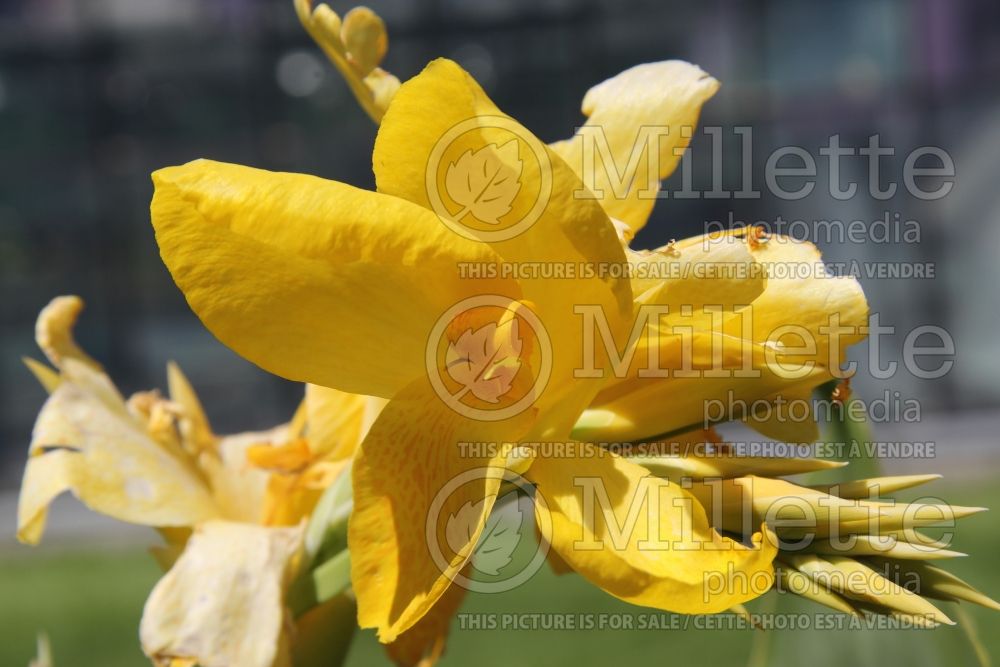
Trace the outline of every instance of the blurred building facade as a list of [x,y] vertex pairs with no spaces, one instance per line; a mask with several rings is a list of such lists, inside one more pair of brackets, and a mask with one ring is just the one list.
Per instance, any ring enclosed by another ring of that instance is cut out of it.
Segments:
[[[720,220],[876,220],[887,214],[919,222],[920,243],[822,244],[829,258],[924,262],[937,266],[935,280],[862,279],[873,309],[903,333],[921,324],[941,325],[954,335],[958,362],[945,378],[931,383],[905,374],[879,382],[861,373],[860,391],[875,396],[888,389],[920,400],[925,411],[988,410],[1000,405],[1000,359],[995,342],[1000,325],[1000,191],[996,186],[1000,131],[1000,4],[990,0],[850,0],[821,3],[776,0],[684,2],[680,0],[370,0],[389,25],[391,44],[385,67],[405,80],[435,56],[453,57],[475,75],[502,108],[548,141],[568,136],[580,120],[579,102],[588,87],[636,63],[677,57],[697,63],[724,83],[703,114],[702,125],[719,128],[725,141],[722,162],[713,161],[711,135],[697,134],[690,158],[695,183],[710,183],[716,162],[728,184],[738,188],[742,163],[735,126],[752,127],[755,168],[778,146],[799,145],[814,156],[836,134],[844,146],[865,146],[874,133],[897,153],[885,161],[885,176],[898,180],[905,154],[922,145],[940,146],[955,159],[955,189],[942,200],[926,202],[902,192],[885,201],[863,196],[842,202],[820,191],[801,200],[695,198],[662,200],[636,245],[649,246],[701,232],[709,221]],[[165,385],[164,364],[174,358],[188,372],[220,432],[266,427],[289,417],[301,395],[300,387],[269,376],[228,351],[199,325],[159,260],[148,217],[152,170],[203,156],[276,170],[303,171],[371,188],[370,152],[376,129],[355,104],[346,87],[299,27],[290,0],[5,0],[0,5],[0,362],[0,485],[16,485],[34,417],[45,396],[20,363],[21,355],[38,355],[32,339],[35,314],[54,294],[77,293],[89,304],[79,328],[79,339],[127,392]],[[866,186],[869,173],[863,160],[846,161],[840,178]],[[899,359],[902,333],[886,341],[886,358]],[[829,176],[820,162],[818,183]],[[666,189],[680,186],[675,174]]]

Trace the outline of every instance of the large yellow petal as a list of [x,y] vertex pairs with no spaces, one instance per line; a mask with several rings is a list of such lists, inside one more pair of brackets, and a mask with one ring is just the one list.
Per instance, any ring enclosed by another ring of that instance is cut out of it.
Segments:
[[311,382],[347,391],[390,397],[423,371],[424,345],[435,320],[454,302],[483,290],[519,298],[513,281],[460,279],[459,263],[495,264],[497,257],[489,248],[454,235],[432,213],[401,200],[305,175],[277,173],[203,160],[155,172],[152,217],[162,258],[194,311],[217,337],[237,352],[267,370],[292,380]]
[[[574,309],[580,304],[599,305],[617,335],[631,324],[631,289],[626,275],[613,272],[626,264],[614,226],[596,201],[576,196],[583,186],[574,172],[525,128],[498,109],[469,74],[453,62],[439,58],[428,65],[421,74],[406,82],[396,95],[380,125],[372,159],[379,191],[412,201],[450,217],[460,213],[442,204],[449,190],[448,173],[457,168],[462,158],[491,150],[508,177],[509,212],[500,217],[499,228],[461,215],[450,223],[463,234],[482,239],[511,266],[574,267],[576,275],[559,277],[542,274],[518,276],[525,300],[530,302],[552,341],[552,379],[536,403],[542,414],[542,424],[552,425],[547,437],[563,437],[600,383],[570,382],[583,357],[581,317]],[[595,269],[594,275],[584,275],[583,267]],[[508,238],[514,228],[521,230]]]
[[371,428],[353,464],[354,507],[349,524],[352,582],[358,601],[359,626],[377,628],[381,642],[391,642],[419,621],[440,599],[470,557],[495,500],[508,454],[502,447],[485,452],[463,447],[462,443],[498,443],[515,441],[528,429],[534,416],[530,410],[502,421],[482,422],[459,415],[437,398],[426,379],[418,380],[389,403]]
[[289,664],[288,644],[284,632],[286,618],[284,595],[301,549],[303,528],[271,528],[220,521],[209,521],[195,530],[180,558],[155,587],[145,605],[140,630],[143,651],[158,665],[170,665],[174,659],[191,659],[206,667],[277,667]]
[[537,457],[527,473],[544,503],[536,502],[536,512],[545,537],[562,560],[598,587],[619,598],[632,603],[682,613],[716,613],[765,593],[771,587],[776,546],[771,537],[754,536],[755,548],[748,548],[714,532],[701,505],[679,485],[649,475],[645,469],[623,458],[583,442],[567,457]]
[[[666,61],[635,66],[591,88],[583,98],[582,111],[589,119],[572,138],[552,144],[552,148],[580,175],[584,183],[601,191],[600,202],[609,215],[626,223],[634,234],[645,225],[654,204],[660,181],[668,177],[676,167],[693,134],[702,106],[718,89],[719,83],[696,66],[682,61]],[[607,156],[614,164],[604,163],[597,147],[592,142],[588,151],[585,142],[606,141]],[[648,145],[658,145],[657,162],[649,163]],[[664,136],[644,135],[651,128],[661,128],[667,132]],[[638,158],[633,179],[628,172],[629,160]]]

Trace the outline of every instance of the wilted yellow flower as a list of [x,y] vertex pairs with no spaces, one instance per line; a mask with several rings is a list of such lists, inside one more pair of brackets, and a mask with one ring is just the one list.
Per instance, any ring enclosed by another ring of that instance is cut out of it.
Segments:
[[40,313],[37,328],[37,342],[57,370],[31,360],[29,365],[51,394],[36,422],[19,502],[18,538],[35,545],[43,535],[48,503],[68,490],[90,508],[117,519],[158,528],[167,543],[152,550],[167,572],[154,589],[145,605],[140,634],[144,651],[158,664],[233,664],[264,667],[289,663],[292,636],[299,636],[286,607],[286,590],[308,564],[304,522],[322,491],[344,470],[382,402],[311,386],[300,412],[292,422],[265,432],[218,437],[212,431],[194,391],[177,366],[168,366],[170,399],[145,391],[125,400],[99,365],[75,344],[71,331],[83,304],[78,297],[58,297]]

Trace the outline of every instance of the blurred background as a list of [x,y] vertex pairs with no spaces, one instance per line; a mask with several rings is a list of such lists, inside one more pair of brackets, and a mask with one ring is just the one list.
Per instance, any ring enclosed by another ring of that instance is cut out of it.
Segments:
[[[666,199],[633,246],[652,246],[701,232],[711,220],[872,220],[895,216],[918,223],[920,242],[840,243],[816,239],[832,261],[906,262],[935,267],[935,279],[861,279],[871,306],[898,333],[883,340],[882,361],[900,361],[905,334],[921,324],[938,325],[955,338],[955,366],[944,378],[926,382],[905,371],[879,381],[866,372],[866,346],[854,350],[862,369],[854,386],[858,396],[920,402],[921,423],[875,423],[879,439],[935,441],[936,460],[887,462],[886,469],[941,471],[948,476],[935,490],[954,502],[981,505],[1000,496],[992,486],[1000,460],[1000,349],[1000,188],[1000,4],[993,0],[845,0],[836,2],[684,0],[371,0],[389,27],[390,49],[383,66],[404,81],[435,56],[448,56],[470,70],[501,108],[548,141],[564,138],[581,122],[580,101],[588,87],[639,62],[678,58],[699,64],[724,84],[702,115],[702,125],[721,127],[722,161],[713,161],[712,136],[697,133],[690,157],[695,188],[710,190],[713,165],[733,191],[741,186],[741,154],[734,126],[752,127],[754,177],[761,199]],[[0,513],[4,529],[0,544],[0,664],[26,664],[37,630],[50,632],[58,665],[143,665],[136,639],[138,611],[158,571],[140,549],[150,538],[144,530],[124,530],[86,513],[71,501],[57,502],[47,543],[34,551],[13,542],[16,495],[33,420],[45,396],[19,359],[37,355],[32,330],[37,312],[56,294],[76,293],[88,302],[77,339],[105,365],[124,393],[165,385],[165,363],[178,360],[200,393],[218,432],[265,428],[288,418],[301,396],[300,387],[269,376],[230,352],[200,326],[159,260],[148,217],[152,170],[203,156],[275,170],[306,172],[371,188],[370,155],[376,129],[299,25],[290,0],[0,0]],[[640,633],[511,634],[458,632],[447,663],[565,664],[603,657],[655,665],[680,654],[743,662],[753,633]],[[948,629],[921,640],[857,639],[858,633],[808,640],[773,633],[790,665],[821,643],[832,657],[852,651],[860,664],[878,656],[884,664],[939,664],[946,655],[961,665],[973,659],[959,632]],[[883,202],[867,195],[868,162],[857,158],[842,162],[841,182],[857,182],[861,194],[842,202],[827,195],[827,166],[817,150],[838,134],[842,146],[863,147],[874,133],[896,153],[882,161],[882,181],[900,183],[895,196]],[[576,580],[546,581],[503,600],[473,598],[470,609],[626,609]],[[815,192],[795,203],[770,196],[763,186],[763,165],[774,148],[802,146],[820,164]],[[944,149],[956,163],[955,188],[943,199],[924,202],[906,192],[901,176],[906,155],[927,144]],[[1000,581],[991,564],[1000,543],[994,518],[970,518],[969,559],[956,569],[997,597]],[[367,634],[355,650],[354,664],[368,664],[379,652]],[[975,610],[987,642],[997,644],[1000,622]],[[665,189],[680,189],[679,172]],[[341,15],[352,5],[332,2]]]

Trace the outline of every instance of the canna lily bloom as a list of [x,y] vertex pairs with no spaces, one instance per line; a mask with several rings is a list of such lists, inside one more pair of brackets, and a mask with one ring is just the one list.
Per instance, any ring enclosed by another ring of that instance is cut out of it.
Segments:
[[306,636],[313,621],[308,612],[292,624],[285,598],[291,584],[308,564],[304,522],[323,490],[344,473],[380,402],[311,386],[302,407],[291,422],[268,431],[220,437],[214,434],[194,391],[176,364],[168,366],[169,400],[154,392],[141,392],[125,400],[99,365],[74,342],[72,330],[83,304],[78,297],[58,297],[40,313],[36,330],[37,342],[56,369],[29,359],[28,365],[51,394],[36,422],[19,500],[17,536],[23,542],[34,545],[42,539],[49,502],[67,490],[91,509],[126,522],[157,527],[166,542],[152,551],[167,572],[153,590],[145,606],[140,633],[144,652],[159,666],[238,664],[255,667],[290,664],[293,639]]
[[[151,213],[162,258],[196,314],[224,343],[268,371],[309,384],[304,406],[290,423],[267,433],[217,438],[180,370],[170,368],[171,401],[147,392],[124,401],[105,374],[71,339],[80,301],[59,298],[39,317],[39,343],[58,371],[30,364],[52,394],[36,426],[19,509],[20,539],[38,542],[50,499],[68,489],[96,511],[158,528],[168,543],[156,553],[169,569],[146,604],[141,633],[144,649],[158,665],[282,665],[317,650],[309,641],[328,629],[332,607],[320,606],[290,623],[296,583],[318,558],[334,568],[345,565],[347,552],[326,553],[310,542],[351,466],[350,574],[361,627],[374,628],[397,664],[430,665],[441,655],[450,618],[463,599],[460,585],[508,473],[521,474],[535,487],[535,519],[554,567],[574,570],[610,594],[636,604],[689,614],[733,610],[774,586],[852,614],[867,610],[924,619],[928,626],[951,621],[925,597],[997,603],[924,560],[955,555],[917,531],[906,509],[866,497],[927,481],[923,478],[862,480],[835,488],[799,486],[778,478],[828,466],[821,462],[639,454],[581,440],[651,441],[666,433],[722,445],[713,434],[691,434],[710,401],[730,399],[712,420],[743,419],[769,436],[814,441],[813,419],[760,418],[736,403],[805,397],[837,373],[846,347],[861,339],[867,307],[857,282],[816,273],[803,280],[775,278],[768,264],[817,264],[816,248],[748,230],[673,242],[656,251],[633,251],[628,244],[647,221],[658,185],[675,167],[701,109],[719,84],[695,66],[677,61],[639,65],[589,90],[582,104],[588,120],[572,138],[547,146],[494,106],[472,78],[454,63],[438,59],[405,85],[379,67],[388,45],[383,22],[367,8],[339,17],[326,7],[295,0],[300,19],[347,81],[362,107],[380,126],[373,156],[377,193],[303,175],[275,173],[203,160],[157,171]],[[655,167],[623,182],[586,164],[590,131],[599,129],[614,165],[627,164],[648,125],[670,130],[655,152]],[[783,504],[816,511],[820,538],[803,551],[786,543],[802,536],[781,521]],[[625,276],[610,273],[508,274],[505,266],[629,267]],[[921,576],[927,586],[915,593],[889,581],[891,567]],[[597,514],[580,480],[594,481],[605,497]],[[976,508],[930,507],[962,517]],[[845,552],[833,538],[842,533],[855,539]],[[840,324],[847,335],[831,336],[827,326]],[[554,455],[545,441],[570,445]],[[814,344],[796,347],[786,332]]]
[[[578,176],[614,224],[626,256],[635,308],[663,306],[672,309],[629,337],[621,358],[629,367],[604,385],[572,432],[575,438],[599,441],[647,440],[662,434],[686,432],[704,423],[706,402],[718,402],[723,409],[712,416],[718,421],[740,418],[768,437],[793,442],[815,442],[819,433],[814,419],[791,418],[781,410],[764,410],[764,417],[740,411],[744,406],[768,400],[806,402],[817,386],[843,375],[838,372],[848,347],[864,339],[869,308],[856,279],[826,275],[816,246],[777,235],[765,239],[754,229],[695,237],[652,250],[631,250],[633,236],[646,225],[661,181],[672,174],[689,143],[703,106],[717,91],[720,83],[696,66],[679,60],[638,65],[589,89],[581,106],[587,120],[572,137],[549,146]],[[389,46],[384,23],[366,7],[352,9],[342,20],[324,3],[312,8],[311,0],[294,0],[302,23],[345,78],[362,107],[379,123],[399,87],[395,78],[375,66],[372,81],[390,78],[397,84],[363,86],[359,77],[370,70],[357,62],[379,65]],[[656,348],[665,371],[736,372],[724,380],[693,382],[688,378],[650,376],[643,364],[651,348]],[[656,136],[654,160],[646,133],[651,126],[666,130]],[[648,169],[627,170],[636,157],[645,155]],[[597,151],[605,162],[596,166],[591,158]],[[587,148],[596,130],[601,142]]]
[[[561,280],[460,277],[458,266],[520,262],[624,263],[624,253],[611,221],[596,202],[572,198],[581,183],[570,169],[551,153],[552,198],[540,219],[522,234],[492,245],[457,235],[427,204],[421,177],[429,149],[446,128],[469,118],[501,115],[471,78],[453,63],[438,60],[397,92],[382,122],[373,160],[380,192],[372,193],[308,176],[274,173],[202,160],[154,173],[153,223],[163,259],[194,311],[223,342],[265,369],[296,380],[390,398],[362,444],[353,466],[354,507],[349,526],[352,579],[361,627],[378,627],[380,640],[389,643],[431,611],[469,559],[497,495],[504,469],[530,462],[524,476],[552,493],[544,523],[553,525],[548,539],[559,556],[606,591],[635,603],[684,612],[717,612],[754,597],[744,590],[704,599],[701,583],[706,572],[771,575],[772,548],[766,543],[749,548],[713,533],[700,506],[680,487],[660,482],[655,528],[668,534],[685,525],[689,543],[722,545],[712,550],[679,549],[657,554],[642,553],[643,532],[636,531],[624,549],[576,552],[572,546],[581,527],[580,499],[572,480],[585,469],[614,489],[615,517],[626,514],[646,471],[616,456],[605,457],[584,443],[575,458],[533,457],[531,447],[465,456],[460,443],[514,443],[564,439],[604,382],[573,377],[584,350],[584,335],[573,307],[582,302],[601,306],[613,333],[622,334],[632,313],[631,289],[628,281],[593,277]],[[430,370],[445,378],[460,373],[453,361],[472,358],[484,327],[524,358],[507,393],[500,363],[483,370],[481,379],[502,389],[469,393],[470,409],[506,411],[528,395],[531,408],[487,421],[457,408],[434,391],[425,348],[437,322],[455,305],[476,297],[499,299],[495,314],[487,310],[446,322],[440,363]],[[452,480],[481,469],[490,472],[445,499],[429,537],[425,528],[436,494]],[[448,532],[446,519],[468,505],[476,508],[460,538]],[[516,384],[547,363],[549,380],[542,388],[534,381],[525,393]],[[551,343],[546,363],[541,334],[526,335],[538,321]],[[428,539],[445,553],[443,568],[428,553]],[[530,133],[516,125],[518,139],[527,155]],[[514,329],[526,333],[512,342]]]
[[[506,470],[519,473],[536,486],[536,521],[555,562],[571,568],[611,594],[637,604],[686,613],[711,613],[733,608],[773,586],[776,538],[769,529],[751,535],[709,518],[710,499],[603,447],[570,438],[644,440],[702,423],[707,400],[773,400],[805,397],[837,373],[846,347],[862,338],[867,306],[857,282],[814,272],[807,280],[772,278],[768,263],[816,265],[816,248],[751,230],[672,243],[654,252],[632,251],[628,244],[649,216],[656,187],[676,165],[703,104],[718,84],[695,66],[678,62],[643,64],[592,88],[583,101],[588,123],[571,139],[547,146],[493,104],[470,76],[453,63],[439,59],[399,88],[378,65],[388,46],[383,24],[368,10],[355,10],[342,21],[328,7],[297,1],[301,21],[346,78],[365,111],[380,125],[373,156],[377,193],[303,175],[275,173],[203,160],[155,172],[152,218],[163,260],[196,314],[224,343],[263,368],[290,379],[389,400],[363,441],[353,466],[354,505],[349,530],[352,581],[361,627],[374,627],[385,643],[424,623],[441,623],[455,606],[454,590],[491,513]],[[629,156],[645,125],[671,129],[655,169],[623,186],[585,165],[587,128],[601,128],[613,161]],[[765,433],[788,439],[815,440],[815,421],[765,418],[727,406],[715,419],[741,418]],[[626,276],[586,272],[569,275],[508,274],[504,266],[631,266]],[[611,505],[593,517],[579,479],[598,480]],[[666,371],[699,371],[701,375],[651,374],[635,360],[643,357],[664,360]],[[580,323],[581,307],[599,315],[600,346]],[[614,537],[636,510],[650,519],[620,540]],[[555,457],[535,445],[543,440],[573,444]],[[440,491],[470,474],[476,480],[441,500]],[[469,442],[511,445],[488,452],[466,451]],[[791,331],[814,344],[798,349],[781,334]],[[731,274],[686,270],[691,267],[739,267]],[[791,497],[812,497],[817,492],[789,485]],[[641,322],[644,307],[659,307],[656,320]],[[741,578],[765,583],[755,591],[736,585]],[[672,548],[647,548],[666,533]],[[827,326],[846,326],[847,335],[832,336]],[[706,580],[719,577],[718,591],[707,591]],[[444,517],[467,521],[457,532]]]
[[[719,572],[771,581],[775,546],[758,534],[750,537],[751,548],[716,533],[696,497],[677,485],[651,477],[643,467],[592,444],[578,442],[571,456],[545,456],[530,443],[567,440],[602,391],[628,393],[611,382],[610,354],[621,355],[624,345],[602,349],[580,325],[579,305],[596,307],[613,342],[627,338],[642,298],[699,305],[698,285],[664,280],[638,293],[628,278],[586,274],[554,279],[533,275],[506,276],[504,265],[625,266],[633,255],[622,242],[643,223],[650,207],[637,190],[626,192],[621,205],[588,196],[581,176],[562,158],[575,150],[575,139],[547,148],[522,126],[501,112],[467,73],[450,61],[438,60],[393,93],[381,116],[373,158],[378,193],[303,175],[281,174],[203,160],[155,172],[152,218],[163,260],[196,314],[221,341],[263,368],[289,379],[390,399],[363,442],[353,466],[354,507],[349,529],[352,575],[361,627],[377,627],[381,641],[391,642],[432,610],[468,561],[495,501],[504,469],[516,470],[537,486],[545,502],[536,504],[539,525],[557,557],[610,594],[638,604],[691,614],[724,611],[756,595],[730,586],[714,596],[704,595],[705,576]],[[593,121],[611,128],[616,148],[647,116],[672,127],[691,124],[716,83],[694,66],[675,62],[639,66],[592,90],[584,104]],[[300,16],[343,72],[355,81],[368,67],[354,68],[356,49],[331,11],[299,2]],[[576,549],[581,538],[601,543],[630,513],[642,487],[652,487],[659,502],[644,505],[651,521],[614,548]],[[444,500],[435,517],[463,515],[470,523],[457,537],[442,519],[428,522],[439,491],[451,481],[483,469],[489,472]],[[574,481],[581,476],[600,480],[614,506],[593,521],[584,519],[586,501]],[[766,295],[760,277],[713,284],[723,302],[737,304]],[[673,536],[682,547],[654,552],[641,547],[653,531]],[[843,305],[819,294],[798,310],[809,317]],[[785,387],[781,382],[745,382],[751,396],[767,398]],[[460,445],[479,442],[524,444],[469,456]],[[765,307],[782,307],[795,298],[789,285],[781,286]],[[506,216],[523,219],[538,212],[531,225],[513,231],[498,224]],[[690,381],[695,392],[725,392],[726,383]],[[848,289],[855,312],[864,310],[863,298],[853,282]],[[596,406],[616,418],[626,411],[609,400]],[[463,196],[485,174],[483,198]],[[455,307],[472,301],[485,306],[448,317]],[[368,21],[374,40],[385,41],[380,22]],[[584,358],[597,372],[589,376],[577,372]],[[447,552],[441,564],[427,553],[436,547]],[[754,357],[768,362],[765,337]],[[677,162],[662,162],[657,181]],[[455,206],[442,212],[443,191]],[[443,398],[440,389],[457,387],[455,394]],[[460,267],[486,267],[466,276]],[[368,93],[351,84],[363,103]],[[646,333],[639,339],[661,345]]]

